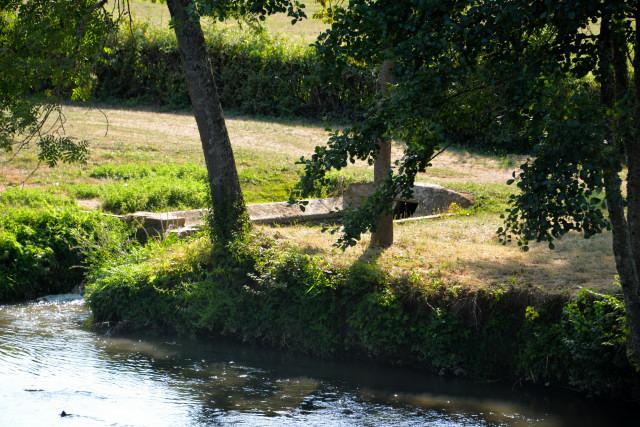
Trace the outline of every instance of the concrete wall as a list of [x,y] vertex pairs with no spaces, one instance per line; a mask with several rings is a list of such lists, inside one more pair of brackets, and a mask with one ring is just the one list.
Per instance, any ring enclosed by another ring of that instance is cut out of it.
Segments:
[[[413,203],[417,205],[412,217],[426,216],[447,212],[453,203],[463,208],[466,208],[472,205],[474,201],[472,196],[468,194],[464,194],[450,190],[436,184],[416,183],[413,190],[413,196],[410,198],[397,198],[395,202]],[[353,184],[348,187],[344,195],[344,206],[359,207],[367,197],[373,193],[374,189],[372,182],[362,184]]]

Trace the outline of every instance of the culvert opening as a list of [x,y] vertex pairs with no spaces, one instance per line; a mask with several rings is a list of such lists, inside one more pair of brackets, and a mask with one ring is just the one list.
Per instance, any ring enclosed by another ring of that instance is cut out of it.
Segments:
[[394,219],[402,219],[412,217],[418,207],[418,203],[414,202],[402,201],[397,201],[394,210],[394,216],[393,214]]

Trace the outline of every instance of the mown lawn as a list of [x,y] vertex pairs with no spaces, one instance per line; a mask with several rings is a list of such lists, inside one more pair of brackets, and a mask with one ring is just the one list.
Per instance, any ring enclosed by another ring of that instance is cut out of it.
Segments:
[[[317,19],[313,19],[313,15],[321,8],[315,0],[303,1],[305,5],[305,10],[308,17],[292,26],[291,19],[285,14],[278,14],[267,17],[263,24],[264,29],[272,34],[277,34],[286,35],[293,43],[310,44],[314,42],[318,34],[326,29],[327,25]],[[170,15],[166,3],[154,2],[147,0],[133,0],[130,2],[131,8],[131,15],[134,22],[142,23],[147,23],[152,26],[167,27],[170,21]],[[222,23],[215,23],[210,19],[203,19],[203,26],[209,26],[214,25],[225,28],[232,27],[239,27],[243,28],[248,26],[248,24],[232,20]]]
[[[577,235],[566,236],[552,252],[543,245],[533,245],[528,253],[521,252],[515,245],[503,246],[496,240],[495,231],[500,225],[499,215],[512,188],[504,184],[513,169],[524,158],[516,156],[498,157],[456,149],[439,156],[421,179],[475,195],[476,204],[473,209],[445,218],[402,223],[396,226],[396,245],[382,254],[367,252],[368,236],[357,247],[344,252],[333,247],[335,235],[323,233],[320,226],[259,227],[283,245],[295,245],[312,255],[316,255],[341,265],[347,265],[358,259],[376,259],[385,269],[395,272],[407,272],[439,278],[453,285],[478,287],[497,283],[518,286],[536,286],[551,290],[573,292],[582,287],[612,291],[615,272],[609,233],[586,240]],[[200,207],[206,206],[205,171],[195,122],[191,114],[104,107],[69,106],[65,108],[68,133],[91,140],[91,158],[86,166],[42,167],[26,181],[25,186],[42,188],[51,193],[63,193],[79,199],[82,206],[100,207],[115,212]],[[325,124],[300,121],[271,120],[229,115],[228,125],[246,199],[250,203],[285,200],[300,171],[295,162],[300,156],[310,154],[315,146],[326,142]],[[1,155],[0,185],[4,187],[20,185],[38,164],[34,153],[25,152],[9,163],[4,162],[6,155]],[[337,176],[332,191],[339,193],[345,182],[371,180],[371,169],[363,164],[355,164]],[[398,145],[394,149],[394,155],[399,157],[402,148]]]

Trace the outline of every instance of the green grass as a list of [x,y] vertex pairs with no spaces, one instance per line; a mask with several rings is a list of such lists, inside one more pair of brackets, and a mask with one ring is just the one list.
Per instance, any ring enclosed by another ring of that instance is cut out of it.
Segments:
[[[471,193],[477,202],[471,209],[456,211],[454,216],[435,220],[421,220],[396,225],[396,245],[378,256],[377,261],[385,270],[396,273],[411,271],[420,275],[440,274],[446,282],[472,287],[516,282],[522,286],[539,286],[550,290],[575,292],[582,287],[611,292],[616,266],[611,251],[611,236],[608,232],[585,241],[579,234],[568,235],[559,242],[555,251],[549,251],[545,245],[533,245],[528,253],[521,252],[513,245],[501,246],[495,236],[508,197],[515,188],[504,183],[512,175],[503,158],[458,148],[438,156],[426,173],[419,176],[418,181],[436,183],[452,189]],[[102,106],[100,111],[93,107],[67,106],[65,110],[68,134],[89,138],[91,153],[88,165],[61,165],[55,169],[41,168],[27,181],[29,196],[4,193],[5,206],[20,203],[43,203],[48,198],[62,198],[73,204],[73,198],[98,199],[80,203],[84,207],[101,205],[116,212],[136,210],[165,210],[206,207],[205,172],[201,145],[195,121],[189,113],[173,113]],[[302,156],[311,154],[315,146],[326,143],[327,137],[323,124],[308,121],[264,119],[228,114],[227,123],[245,199],[248,203],[285,201],[300,172],[300,166],[294,163]],[[345,252],[333,248],[336,236],[322,233],[320,226],[294,226],[263,229],[280,242],[323,257],[334,265],[346,266],[367,255],[368,235],[356,247]],[[0,154],[0,187],[20,185],[38,163],[33,152],[25,151],[12,163],[3,162],[5,154]],[[372,180],[372,168],[363,163],[356,163],[342,171],[330,173],[331,183],[325,195],[339,194],[350,182]],[[395,145],[394,158],[401,156],[401,145]],[[513,161],[518,165],[523,159],[517,156]]]
[[[284,14],[278,14],[268,17],[262,25],[265,30],[272,34],[284,35],[293,42],[297,44],[310,44],[316,39],[317,35],[326,29],[327,25],[312,17],[320,8],[319,4],[314,0],[303,1],[308,18],[292,26],[291,19]],[[131,15],[134,22],[139,23],[146,23],[154,27],[161,28],[165,28],[169,27],[170,17],[166,3],[154,2],[147,0],[131,0]],[[233,20],[221,23],[220,22],[214,23],[213,19],[205,18],[203,21],[203,28],[208,29],[215,26],[225,28],[239,29],[244,31],[249,30],[250,26],[246,23],[240,22]]]
[[[109,164],[92,168],[87,175],[94,182],[70,184],[57,188],[62,192],[78,199],[99,199],[101,209],[118,214],[132,213],[138,211],[158,211],[207,208],[208,204],[207,172],[203,166],[191,163],[176,165],[167,164],[153,165],[132,162],[117,165]],[[292,189],[298,180],[301,169],[293,164],[285,164],[276,168],[260,161],[239,161],[239,178],[247,204],[287,200]],[[369,176],[356,170],[351,173],[331,173],[329,186],[324,190],[323,195],[329,197],[340,195],[349,183],[359,180],[366,180]]]
[[505,184],[485,183],[461,182],[448,182],[447,187],[455,191],[471,194],[474,198],[474,204],[462,213],[490,213],[499,214],[503,213],[508,206],[508,197],[516,191],[515,186],[509,186]]
[[5,191],[0,193],[0,208],[5,209],[30,208],[45,208],[50,207],[75,206],[75,200],[67,195],[44,191],[39,188],[10,188]]
[[[30,174],[39,162],[33,152],[25,151],[14,161],[0,163],[0,187],[20,186],[27,177],[27,185],[45,189],[48,193],[83,199],[100,199],[94,203],[112,212],[125,213],[137,210],[160,211],[171,209],[203,208],[207,206],[206,174],[200,141],[194,119],[190,114],[118,109],[104,107],[100,110],[108,117],[108,133],[105,116],[96,109],[71,106],[65,108],[68,133],[90,139],[91,156],[87,165],[60,165],[56,168],[41,167],[34,175]],[[230,115],[227,120],[240,180],[246,202],[251,203],[286,201],[301,172],[301,166],[295,164],[299,157],[312,151],[314,145],[325,143],[326,134],[322,126],[299,120],[269,120]],[[331,185],[326,190],[325,195],[337,195],[350,181],[371,179],[372,171],[363,166],[331,174]],[[5,155],[0,154],[1,162]]]
[[[68,186],[68,192],[77,198],[84,199],[99,198],[102,202],[102,208],[113,213],[128,213],[138,211],[153,211],[204,208],[208,207],[207,170],[202,166],[190,163],[178,165],[147,165],[139,163],[127,163],[120,165],[109,165],[97,167],[90,171],[89,176],[100,181],[96,183],[81,183]],[[263,164],[248,164],[240,165],[239,178],[244,191],[245,198],[248,203],[254,203],[286,200],[291,189],[298,177],[297,167],[285,166],[273,168]]]

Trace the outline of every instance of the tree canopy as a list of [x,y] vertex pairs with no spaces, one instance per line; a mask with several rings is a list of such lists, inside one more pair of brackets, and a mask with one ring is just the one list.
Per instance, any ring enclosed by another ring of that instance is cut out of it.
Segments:
[[107,1],[33,0],[27,2],[10,0],[1,0],[0,5],[0,67],[3,71],[0,75],[0,149],[9,152],[18,152],[32,144],[37,146],[39,159],[53,167],[58,161],[71,162],[85,160],[87,155],[87,143],[66,134],[64,130],[65,118],[59,106],[63,99],[86,100],[90,93],[93,81],[92,70],[95,64],[104,53],[106,36],[115,30],[123,5],[121,1],[107,8]]
[[[505,244],[513,239],[525,250],[531,240],[546,241],[552,249],[554,240],[573,230],[589,237],[608,228],[613,230],[614,250],[630,323],[630,347],[632,359],[640,366],[640,299],[637,263],[640,259],[640,119],[640,72],[636,69],[639,63],[640,35],[635,24],[640,14],[640,6],[636,1],[464,0],[435,1],[425,0],[352,0],[327,9],[333,25],[317,43],[328,64],[375,63],[393,57],[395,82],[382,98],[369,98],[365,114],[349,128],[331,134],[327,147],[317,147],[313,156],[301,160],[306,170],[298,188],[298,196],[312,195],[319,183],[323,183],[329,170],[342,168],[357,159],[372,162],[377,156],[377,139],[403,141],[404,153],[385,182],[361,208],[346,213],[339,246],[352,246],[363,232],[374,229],[376,215],[389,210],[394,196],[410,196],[417,174],[424,171],[439,151],[456,142],[453,123],[461,111],[469,110],[469,117],[482,117],[489,111],[491,128],[499,134],[505,130],[505,141],[524,141],[533,154],[510,181],[520,189],[511,198],[504,225],[497,232]],[[629,167],[625,199],[620,173],[624,166]],[[632,86],[629,80],[632,73],[636,81]]]

